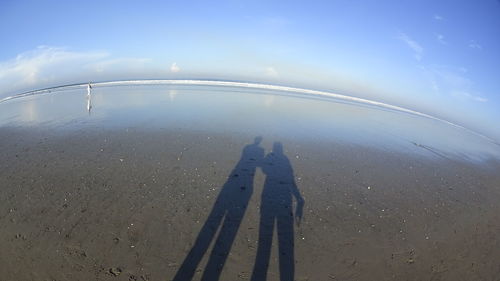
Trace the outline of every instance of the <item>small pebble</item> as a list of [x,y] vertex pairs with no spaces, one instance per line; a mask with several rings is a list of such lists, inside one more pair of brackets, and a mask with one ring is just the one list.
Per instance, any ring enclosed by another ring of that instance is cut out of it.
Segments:
[[116,267],[113,267],[109,269],[109,271],[113,276],[117,276],[122,273],[122,269],[118,267],[114,268]]

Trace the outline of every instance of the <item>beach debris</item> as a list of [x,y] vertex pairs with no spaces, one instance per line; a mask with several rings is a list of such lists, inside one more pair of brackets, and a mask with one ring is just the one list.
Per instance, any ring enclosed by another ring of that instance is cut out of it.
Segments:
[[413,258],[409,258],[407,261],[408,264],[413,264],[415,262]]
[[370,190],[371,190],[371,186],[368,186],[367,189]]
[[121,274],[122,273],[122,269],[119,267],[113,267],[109,269],[109,273],[116,277],[117,276]]
[[20,239],[25,240],[27,239],[25,235],[20,234],[16,234],[15,237],[16,239]]
[[241,272],[238,274],[238,278],[243,279],[249,279],[250,275],[248,272]]

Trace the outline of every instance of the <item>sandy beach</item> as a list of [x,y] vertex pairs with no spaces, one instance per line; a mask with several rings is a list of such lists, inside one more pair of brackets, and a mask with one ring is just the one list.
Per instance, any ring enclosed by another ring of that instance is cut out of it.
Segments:
[[[259,228],[265,197],[275,201],[272,205],[292,202],[273,193],[263,194],[267,176],[261,166],[270,165],[263,158],[273,151],[273,143],[279,141],[293,171],[283,172],[293,177],[281,182],[271,183],[271,188],[294,181],[304,203],[302,220],[299,225],[293,219],[273,227],[265,224],[268,234],[274,232],[268,260],[267,280],[279,280],[280,273],[298,280],[495,280],[499,275],[499,216],[498,163],[476,165],[447,160],[432,160],[357,146],[320,142],[310,143],[284,139],[278,140],[262,137],[262,143],[254,144],[254,136],[237,136],[182,130],[147,130],[135,129],[79,131],[64,134],[32,129],[2,128],[0,182],[1,189],[0,276],[2,280],[187,280],[186,275],[200,281],[206,269],[221,277],[205,276],[205,280],[251,280],[259,245]],[[291,221],[293,232],[284,234],[283,239],[294,239],[284,246],[282,256],[278,250],[278,231]],[[177,274],[192,249],[197,264]],[[296,216],[297,197],[293,199],[293,206],[284,206],[290,216]],[[280,266],[280,259],[294,253],[294,263]],[[228,205],[238,212],[224,210],[210,218],[211,212]],[[244,148],[252,144],[259,147],[252,153],[244,154]],[[195,247],[200,234],[205,241],[206,247]],[[202,229],[206,223],[211,230],[212,236]],[[262,164],[247,164],[250,160]],[[222,222],[213,221],[219,215]],[[210,265],[209,260],[214,254],[215,258]],[[222,202],[225,195],[230,202]]]
[[12,100],[1,104],[0,122],[0,280],[170,280],[177,281],[202,280],[497,280],[500,275],[500,204],[498,146],[458,128],[407,115],[349,104],[232,90],[159,87],[94,88],[91,102],[84,92],[76,90]]

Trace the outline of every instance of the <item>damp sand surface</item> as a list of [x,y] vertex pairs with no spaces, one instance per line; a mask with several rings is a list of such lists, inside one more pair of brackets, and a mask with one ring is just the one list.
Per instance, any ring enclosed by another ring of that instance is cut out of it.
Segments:
[[[248,197],[246,209],[239,225],[231,223],[226,229],[237,228],[230,252],[216,253],[228,257],[220,271],[220,280],[246,280],[251,278],[259,244],[259,229],[266,176],[261,167],[256,167],[252,186],[227,185],[236,174],[240,177],[248,176],[245,165],[237,167],[245,146],[253,143],[253,136],[238,136],[179,130],[144,130],[138,129],[78,131],[56,136],[49,131],[5,128],[1,130],[0,207],[0,265],[0,280],[172,280],[190,252],[216,204],[223,188],[232,188],[229,195],[237,205],[241,197]],[[293,170],[293,179],[304,201],[302,222],[293,224],[293,235],[294,272],[296,280],[494,280],[499,276],[500,206],[498,163],[479,165],[443,159],[435,160],[344,144],[268,139],[264,137],[260,146],[266,154],[272,151],[274,141],[280,141]],[[196,281],[202,277],[213,249],[218,250],[215,240],[223,225],[214,221],[215,233],[206,250],[196,253],[200,258],[192,277]],[[266,280],[280,280],[277,226],[275,226]],[[297,202],[295,197],[288,211],[294,213]]]

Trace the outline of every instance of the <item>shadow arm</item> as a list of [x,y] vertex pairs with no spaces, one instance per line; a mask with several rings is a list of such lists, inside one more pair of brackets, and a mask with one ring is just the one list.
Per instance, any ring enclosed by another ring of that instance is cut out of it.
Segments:
[[299,190],[295,182],[294,180],[291,186],[291,191],[297,202],[297,204],[295,212],[295,218],[298,226],[299,224],[300,226],[301,219],[302,221],[303,211],[303,207],[305,202],[302,196],[301,195]]

